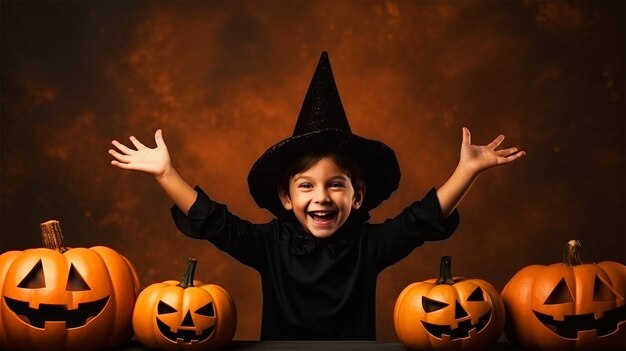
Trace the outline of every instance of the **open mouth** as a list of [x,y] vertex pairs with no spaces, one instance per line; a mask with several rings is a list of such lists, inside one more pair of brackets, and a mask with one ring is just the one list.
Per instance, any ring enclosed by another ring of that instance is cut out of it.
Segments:
[[599,337],[608,335],[616,331],[619,324],[626,321],[626,305],[604,312],[603,317],[596,319],[593,313],[577,315],[566,315],[562,321],[553,319],[554,317],[532,310],[536,317],[548,328],[554,333],[561,337],[571,339],[577,339],[579,331],[595,330]]
[[187,329],[178,329],[177,332],[172,332],[169,326],[168,326],[158,318],[156,318],[157,324],[160,331],[166,338],[173,342],[178,343],[179,341],[187,344],[196,343],[202,342],[208,339],[212,334],[215,328],[215,326],[205,329],[200,335],[196,335],[195,329],[191,330]]
[[483,330],[488,323],[490,319],[491,315],[491,310],[483,316],[481,316],[476,324],[472,324],[469,319],[459,323],[457,328],[453,329],[448,325],[441,325],[433,324],[422,321],[421,322],[427,331],[427,332],[436,337],[440,339],[444,334],[449,336],[451,340],[469,337],[469,332],[473,329],[475,329],[477,333]]
[[98,315],[104,308],[109,300],[108,296],[102,299],[93,302],[79,303],[77,308],[69,311],[66,304],[40,304],[38,309],[29,307],[29,303],[9,298],[5,296],[4,299],[7,306],[13,312],[24,322],[34,327],[42,329],[45,328],[45,322],[49,321],[54,322],[65,322],[67,329],[80,327],[86,324]]
[[327,224],[331,222],[337,217],[338,213],[337,211],[311,211],[306,213],[312,218],[313,222],[314,222],[318,224]]

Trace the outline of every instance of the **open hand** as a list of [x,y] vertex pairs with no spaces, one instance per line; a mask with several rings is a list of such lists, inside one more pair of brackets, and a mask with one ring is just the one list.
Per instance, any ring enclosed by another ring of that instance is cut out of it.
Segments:
[[169,154],[165,143],[162,136],[162,132],[159,128],[155,134],[156,148],[148,148],[133,136],[129,138],[136,150],[130,148],[122,144],[115,140],[111,142],[119,151],[110,148],[107,152],[116,159],[110,162],[113,165],[123,169],[143,172],[154,176],[158,178],[162,177],[168,173],[171,169],[171,163]]
[[459,165],[463,167],[476,175],[488,169],[493,167],[510,163],[515,161],[525,155],[526,153],[515,147],[497,150],[504,139],[504,135],[500,135],[487,145],[471,145],[471,135],[469,130],[463,127],[463,137]]

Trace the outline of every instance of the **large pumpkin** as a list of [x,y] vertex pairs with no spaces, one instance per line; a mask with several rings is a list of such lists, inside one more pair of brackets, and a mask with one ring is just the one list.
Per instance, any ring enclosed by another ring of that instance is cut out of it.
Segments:
[[0,348],[40,349],[88,349],[119,346],[129,340],[132,334],[131,319],[134,302],[139,290],[139,283],[135,270],[127,259],[112,249],[102,246],[87,248],[67,248],[63,246],[63,238],[58,220],[41,223],[44,248],[5,252],[0,257]]
[[133,314],[133,325],[137,339],[147,347],[175,350],[184,349],[196,349],[217,348],[223,346],[232,340],[236,329],[237,322],[235,304],[229,294],[222,288],[216,285],[202,283],[193,279],[197,260],[190,258],[181,281],[170,280],[151,285],[141,292],[136,302]]
[[483,348],[495,342],[502,333],[504,326],[504,308],[498,292],[495,288],[484,280],[459,277],[452,278],[450,256],[445,256],[441,258],[439,279],[433,279],[411,284],[404,289],[397,299],[394,310],[394,324],[399,340],[411,349],[463,349],[470,350]]
[[503,301],[507,310],[506,336],[512,343],[528,348],[551,349],[586,349],[626,347],[626,306],[624,300],[626,292],[626,266],[616,262],[608,261],[597,263],[583,264],[579,255],[581,244],[576,240],[571,240],[566,246],[563,263],[558,263],[546,266],[534,265],[523,268],[506,284],[502,292]]

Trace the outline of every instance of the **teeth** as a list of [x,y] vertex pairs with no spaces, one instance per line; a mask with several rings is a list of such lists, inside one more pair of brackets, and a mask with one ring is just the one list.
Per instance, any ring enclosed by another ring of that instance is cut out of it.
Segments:
[[334,213],[330,211],[312,211],[311,214],[318,217],[323,217],[330,216]]
[[326,223],[332,220],[338,214],[334,211],[312,211],[308,212],[308,214],[313,220],[314,221],[318,223]]

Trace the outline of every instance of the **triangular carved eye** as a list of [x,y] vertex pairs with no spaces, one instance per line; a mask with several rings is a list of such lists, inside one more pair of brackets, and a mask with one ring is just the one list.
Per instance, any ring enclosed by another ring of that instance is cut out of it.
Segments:
[[17,286],[21,288],[32,289],[46,288],[45,281],[45,277],[41,260],[39,260],[32,269],[26,276]]
[[157,309],[158,310],[158,314],[165,314],[177,312],[177,310],[169,305],[163,302],[164,301],[159,301]]
[[596,274],[594,286],[594,301],[616,301],[616,296]]
[[80,274],[76,269],[73,264],[71,264],[68,277],[66,288],[67,291],[84,291],[91,290],[89,286],[85,281]]
[[546,300],[544,304],[550,305],[555,304],[560,304],[564,303],[573,302],[574,300],[563,277],[560,281]]
[[431,299],[425,296],[422,296],[422,303],[424,311],[428,313],[433,312],[439,310],[448,306],[449,304]]
[[210,302],[207,304],[195,311],[195,313],[206,316],[210,317],[214,317],[215,315],[214,311],[213,304],[214,303]]
[[479,287],[477,287],[468,298],[467,301],[485,301],[485,299],[481,288]]

